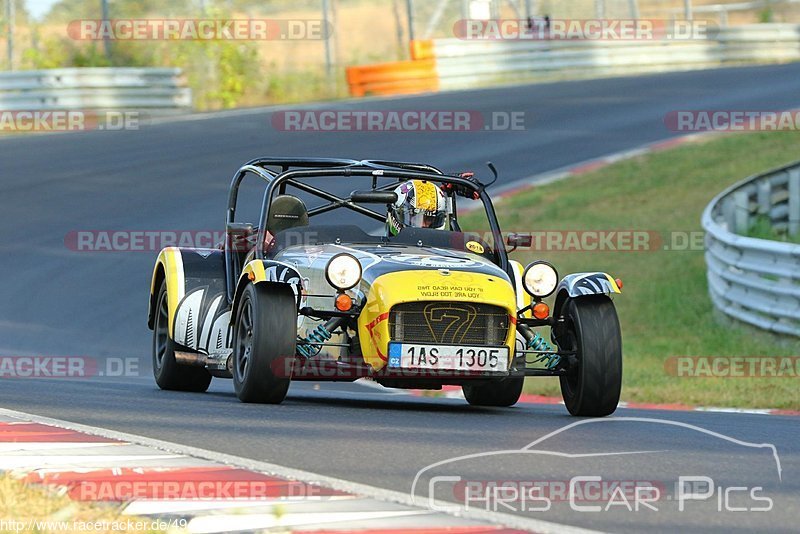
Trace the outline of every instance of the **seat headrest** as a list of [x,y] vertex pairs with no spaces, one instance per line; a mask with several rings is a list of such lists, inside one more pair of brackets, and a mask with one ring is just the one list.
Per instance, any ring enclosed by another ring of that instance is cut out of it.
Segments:
[[273,200],[270,209],[269,219],[267,222],[267,230],[274,235],[279,232],[290,228],[302,226],[307,226],[309,222],[308,212],[304,203],[301,199],[292,195],[285,194],[276,196]]

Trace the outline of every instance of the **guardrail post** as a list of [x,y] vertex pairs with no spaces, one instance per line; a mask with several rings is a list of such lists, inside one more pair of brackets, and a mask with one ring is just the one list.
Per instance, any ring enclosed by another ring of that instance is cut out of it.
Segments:
[[14,69],[14,45],[15,23],[15,0],[6,0],[6,14],[7,36],[7,44],[8,70],[13,71]]
[[733,232],[741,235],[746,234],[750,227],[749,193],[745,191],[737,191],[734,195],[734,223]]
[[605,0],[595,0],[595,6],[596,18],[599,19],[604,19],[605,17]]
[[638,0],[629,0],[629,7],[630,17],[634,19],[639,19],[640,17],[639,7],[638,4]]
[[721,213],[727,229],[729,231],[733,231],[735,224],[734,215],[735,217],[735,211],[733,202],[730,197],[726,197],[721,200]]
[[757,182],[757,193],[758,215],[765,215],[769,216],[771,209],[771,182],[768,178]]
[[793,236],[800,233],[800,168],[790,170],[788,183],[789,195],[789,226],[788,230],[789,234]]

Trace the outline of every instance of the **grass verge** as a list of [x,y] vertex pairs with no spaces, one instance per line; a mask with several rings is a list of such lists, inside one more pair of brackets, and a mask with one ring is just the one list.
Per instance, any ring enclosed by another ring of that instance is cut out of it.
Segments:
[[[689,250],[678,250],[694,232],[701,232],[700,215],[710,199],[725,187],[749,175],[798,159],[799,133],[780,132],[727,136],[629,160],[560,182],[538,187],[498,202],[497,211],[504,231],[581,230],[645,230],[657,233],[663,241],[651,240],[653,250],[637,252],[603,251],[586,252],[545,250],[518,252],[511,255],[524,264],[537,258],[552,261],[562,275],[572,272],[603,270],[624,281],[624,293],[615,299],[623,330],[624,366],[623,400],[740,407],[800,408],[800,395],[795,378],[692,378],[671,376],[664,368],[668,358],[674,356],[800,356],[800,340],[778,337],[737,323],[719,320],[709,299],[702,246]],[[557,379],[528,379],[526,392],[560,396]]]
[[140,534],[145,533],[185,532],[176,528],[168,529],[166,524],[155,524],[153,519],[122,515],[119,507],[111,503],[99,504],[74,501],[67,496],[42,486],[31,484],[26,484],[6,473],[0,475],[0,533],[95,532],[127,532]]

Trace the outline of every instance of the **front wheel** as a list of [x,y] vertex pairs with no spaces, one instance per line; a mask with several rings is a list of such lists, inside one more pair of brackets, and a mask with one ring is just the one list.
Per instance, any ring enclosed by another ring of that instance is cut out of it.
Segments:
[[466,399],[470,405],[478,406],[499,407],[510,407],[517,403],[521,395],[525,376],[516,374],[516,373],[502,379],[481,384],[466,384],[462,386],[462,390]]
[[613,301],[605,295],[596,295],[567,300],[562,308],[566,323],[557,340],[560,350],[574,351],[576,355],[576,362],[567,375],[560,378],[562,396],[570,415],[600,417],[609,415],[615,411],[619,402],[622,379],[622,347],[620,327]]
[[297,317],[294,293],[287,288],[271,287],[265,284],[249,284],[244,291],[237,309],[233,354],[233,378],[236,395],[242,402],[253,403],[279,404],[285,399],[290,383],[291,371],[296,349],[296,325]]

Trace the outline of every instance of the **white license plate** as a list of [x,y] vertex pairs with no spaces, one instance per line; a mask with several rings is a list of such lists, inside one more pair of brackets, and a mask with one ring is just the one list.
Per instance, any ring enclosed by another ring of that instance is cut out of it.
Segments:
[[508,371],[509,353],[508,347],[465,346],[445,345],[428,345],[391,342],[389,346],[388,367],[394,368],[444,370],[496,372],[504,372]]

